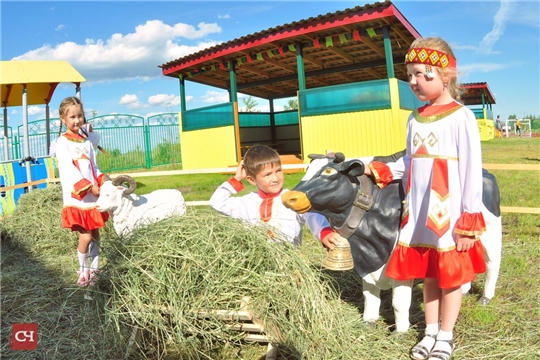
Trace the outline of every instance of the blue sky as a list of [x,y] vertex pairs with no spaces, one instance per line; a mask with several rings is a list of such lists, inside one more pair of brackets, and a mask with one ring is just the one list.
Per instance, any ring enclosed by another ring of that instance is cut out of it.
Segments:
[[[166,112],[176,112],[180,110],[178,80],[161,75],[160,65],[204,48],[249,34],[302,19],[365,4],[367,1],[237,1],[163,1],[94,1],[90,2],[76,1],[0,1],[1,22],[1,60],[67,60],[88,80],[82,86],[82,97],[88,117],[94,112],[98,115],[125,113],[145,116]],[[487,82],[496,99],[493,111],[504,119],[513,114],[521,117],[531,114],[540,115],[540,76],[539,72],[540,22],[540,4],[539,0],[439,1],[408,1],[394,0],[394,4],[422,36],[441,36],[451,44],[458,58],[459,82]],[[225,91],[187,82],[186,90],[188,110],[227,101],[228,97]],[[61,84],[56,90],[50,105],[52,118],[58,116],[58,105],[64,97],[74,95],[75,89],[73,84]],[[20,107],[8,108],[8,124],[13,127],[21,123],[22,115]],[[29,108],[29,121],[45,118],[45,106],[33,106]],[[268,105],[265,100],[258,99],[260,110],[268,110]]]

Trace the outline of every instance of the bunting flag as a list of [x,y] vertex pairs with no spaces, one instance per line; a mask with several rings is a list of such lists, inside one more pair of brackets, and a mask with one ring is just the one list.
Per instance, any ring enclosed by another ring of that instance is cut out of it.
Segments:
[[[354,30],[350,33],[341,34],[314,39],[303,44],[303,47],[314,47],[318,49],[324,46],[328,48],[338,44],[342,45],[350,41],[362,41],[362,36],[367,36],[372,37],[377,36],[377,29],[371,28],[365,29]],[[264,60],[266,58],[272,58],[278,55],[282,56],[287,52],[296,52],[296,46],[294,43],[271,50],[263,51],[263,52],[236,59],[236,64],[239,66],[246,63],[252,64],[255,61]],[[192,77],[192,76],[206,71],[227,70],[229,69],[229,62],[216,65],[211,65],[210,68],[204,66],[200,68],[189,71],[182,75],[179,76],[183,77]]]

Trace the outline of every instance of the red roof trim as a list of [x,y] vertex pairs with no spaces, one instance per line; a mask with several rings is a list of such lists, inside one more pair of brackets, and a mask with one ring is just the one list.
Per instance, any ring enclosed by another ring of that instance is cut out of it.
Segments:
[[487,83],[483,82],[484,83],[465,83],[461,84],[461,87],[465,89],[486,89],[488,88]]
[[295,36],[308,34],[320,30],[330,29],[341,26],[354,24],[386,17],[395,16],[414,34],[420,36],[416,31],[393,5],[387,6],[384,8],[371,8],[362,10],[358,13],[352,14],[344,14],[334,18],[324,19],[324,22],[316,25],[307,26],[303,24],[281,30],[274,34],[261,34],[258,39],[252,40],[236,45],[232,45],[225,48],[188,61],[184,63],[170,66],[165,66],[162,70],[163,75],[167,75],[200,63],[205,61],[232,54],[236,52],[248,50],[256,46],[262,45],[277,41],[283,40]]
[[418,39],[418,38],[422,37],[417,31],[408,21],[401,13],[392,3],[390,6],[391,10],[392,8],[393,14],[405,27],[414,37]]

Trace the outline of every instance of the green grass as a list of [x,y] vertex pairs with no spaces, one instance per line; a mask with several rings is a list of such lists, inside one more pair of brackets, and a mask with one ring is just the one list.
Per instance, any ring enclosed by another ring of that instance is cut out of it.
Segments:
[[[154,177],[136,176],[137,187],[136,194],[145,194],[157,189],[166,188],[173,188],[180,189],[187,201],[199,201],[208,200],[216,188],[224,181],[231,177],[231,174],[192,174],[188,175],[177,175]],[[501,206],[527,207],[540,207],[540,181],[538,181],[539,174],[518,170],[489,170],[496,176],[501,192]],[[498,138],[491,141],[482,143],[482,150],[483,162],[487,164],[540,164],[540,137],[535,138]],[[304,173],[285,174],[285,181],[284,188],[291,189],[299,182]],[[255,187],[244,181],[245,188],[239,195],[255,190]]]
[[[59,209],[45,198],[34,202],[20,214],[0,220],[1,252],[0,354],[2,359],[123,359],[126,348],[122,340],[130,334],[110,327],[103,310],[108,306],[106,301],[84,301],[84,291],[75,285],[77,265],[75,253],[77,238],[75,234],[59,229]],[[538,332],[540,311],[540,216],[531,214],[503,213],[503,257],[495,297],[487,307],[478,306],[477,301],[482,291],[484,275],[479,275],[473,286],[472,294],[464,299],[455,332],[456,347],[453,360],[488,359],[507,360],[540,358],[540,339]],[[392,333],[393,318],[390,291],[382,291],[382,317],[375,328],[357,326],[349,335],[350,348],[354,350],[335,357],[336,360],[408,359],[408,351],[423,333],[422,284],[418,281],[413,288],[413,302],[410,316],[412,327],[408,334],[399,337]],[[181,188],[187,200],[207,200],[216,187],[231,175],[222,174],[189,175],[136,178],[140,194],[159,188]],[[494,171],[501,190],[503,206],[515,206],[540,207],[539,175],[537,171],[499,171]],[[517,163],[540,164],[540,138],[509,138],[482,143],[484,163]],[[356,321],[361,315],[363,304],[361,283],[353,271],[331,274],[335,279],[337,289],[346,308],[357,314],[351,321]],[[39,326],[39,343],[37,352],[10,351],[8,344],[12,324],[18,322],[37,322]],[[224,343],[214,351],[213,359],[264,359],[266,345],[240,343]],[[309,264],[317,267],[324,256],[324,251],[316,239],[306,232],[300,252]],[[286,175],[285,188],[293,188],[303,174]],[[102,232],[102,239],[109,239],[114,236],[110,222]],[[205,216],[206,207],[189,207],[188,211],[196,211]],[[278,360],[299,358],[278,356]],[[253,187],[248,186],[244,191],[253,191]]]

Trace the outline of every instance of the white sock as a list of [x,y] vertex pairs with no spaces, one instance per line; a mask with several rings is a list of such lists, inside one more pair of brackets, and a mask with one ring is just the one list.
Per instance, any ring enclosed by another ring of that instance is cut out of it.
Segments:
[[440,325],[437,323],[433,323],[435,324],[426,324],[425,333],[425,335],[437,335],[439,332]]
[[437,335],[437,340],[453,340],[453,333],[452,331],[448,332],[446,331],[440,330]]
[[77,250],[78,259],[79,261],[81,274],[84,272],[87,267],[87,261],[88,253],[82,253]]
[[99,260],[100,246],[100,242],[95,240],[91,242],[90,250],[91,262],[90,269],[93,270],[97,270],[99,267]]

